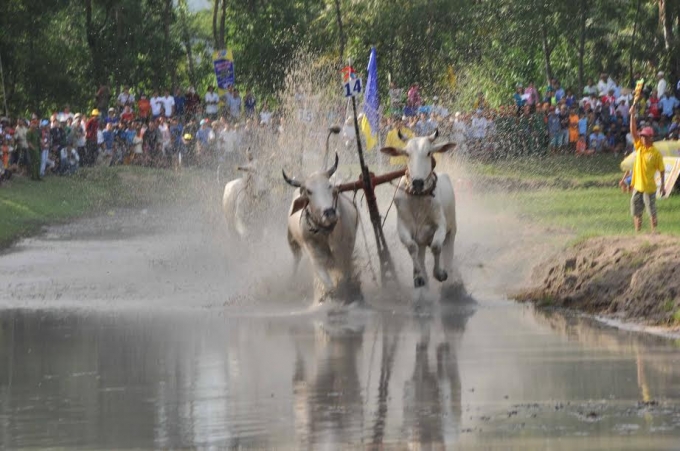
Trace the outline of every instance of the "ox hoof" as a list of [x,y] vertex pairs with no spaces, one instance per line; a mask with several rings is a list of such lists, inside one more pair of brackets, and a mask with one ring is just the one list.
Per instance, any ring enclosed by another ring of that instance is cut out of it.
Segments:
[[415,288],[419,288],[425,286],[426,282],[424,277],[420,276],[415,276],[414,279],[414,284]]
[[444,270],[440,270],[438,271],[434,271],[433,275],[436,280],[440,282],[443,282],[447,280],[448,276],[447,272]]

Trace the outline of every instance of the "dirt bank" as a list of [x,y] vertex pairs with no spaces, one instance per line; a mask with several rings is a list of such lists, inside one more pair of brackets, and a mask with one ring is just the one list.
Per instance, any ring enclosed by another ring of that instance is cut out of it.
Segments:
[[673,327],[680,327],[680,239],[668,237],[647,235],[636,237],[606,237],[589,239],[567,249],[538,266],[533,273],[534,287],[516,294],[517,300],[534,302],[538,305],[572,308],[589,313],[609,316],[617,319],[651,325]]

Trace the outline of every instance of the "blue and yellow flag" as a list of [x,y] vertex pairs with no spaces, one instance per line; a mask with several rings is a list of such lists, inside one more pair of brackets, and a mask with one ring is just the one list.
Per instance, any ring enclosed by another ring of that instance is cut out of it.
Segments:
[[369,150],[376,146],[378,142],[378,135],[380,123],[380,116],[379,109],[380,105],[378,87],[377,53],[375,47],[372,46],[368,64],[366,85],[363,108],[364,116],[361,121],[360,127],[365,136],[367,149]]

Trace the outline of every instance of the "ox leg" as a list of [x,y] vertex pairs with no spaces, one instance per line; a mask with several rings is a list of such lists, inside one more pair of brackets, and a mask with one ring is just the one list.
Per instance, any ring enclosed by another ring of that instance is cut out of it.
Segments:
[[294,260],[293,265],[292,277],[294,278],[297,274],[298,269],[300,262],[302,254],[301,250],[301,246],[299,244],[292,236],[289,231],[288,236],[288,240],[289,246],[293,255]]
[[317,283],[317,301],[323,302],[328,295],[333,292],[335,285],[331,274],[331,270],[334,266],[333,258],[330,256],[329,251],[314,248],[313,246],[306,246],[316,277]]
[[440,261],[441,254],[442,250],[445,240],[446,236],[446,232],[445,228],[440,226],[437,229],[434,235],[431,246],[431,250],[434,258],[434,265],[433,276],[436,280],[440,282],[444,282],[448,278],[448,274],[446,270],[441,268]]
[[412,237],[411,233],[402,221],[398,221],[398,234],[402,243],[408,251],[412,259],[413,265],[413,274],[414,286],[417,288],[422,287],[426,285],[426,278],[423,265],[421,265],[419,255],[419,247]]
[[454,246],[455,235],[451,232],[447,234],[442,247],[442,264],[444,271],[451,272],[453,268]]

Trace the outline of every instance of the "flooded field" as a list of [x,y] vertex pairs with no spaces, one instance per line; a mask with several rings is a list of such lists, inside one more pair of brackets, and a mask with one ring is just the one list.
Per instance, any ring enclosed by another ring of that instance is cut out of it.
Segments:
[[[279,230],[265,246],[243,246],[219,238],[219,221],[213,223],[192,210],[160,209],[116,212],[49,229],[40,237],[23,240],[0,257],[0,448],[110,448],[405,449],[423,445],[421,449],[678,449],[680,438],[680,355],[676,341],[608,328],[582,317],[540,311],[505,300],[501,292],[522,280],[532,261],[527,255],[548,251],[552,240],[514,226],[509,220],[482,214],[461,217],[456,260],[469,295],[438,301],[415,313],[406,287],[400,296],[387,296],[368,281],[364,284],[367,306],[346,308],[310,307],[311,284],[308,278],[290,281],[290,257]],[[392,251],[408,281],[408,257],[391,236]]]

